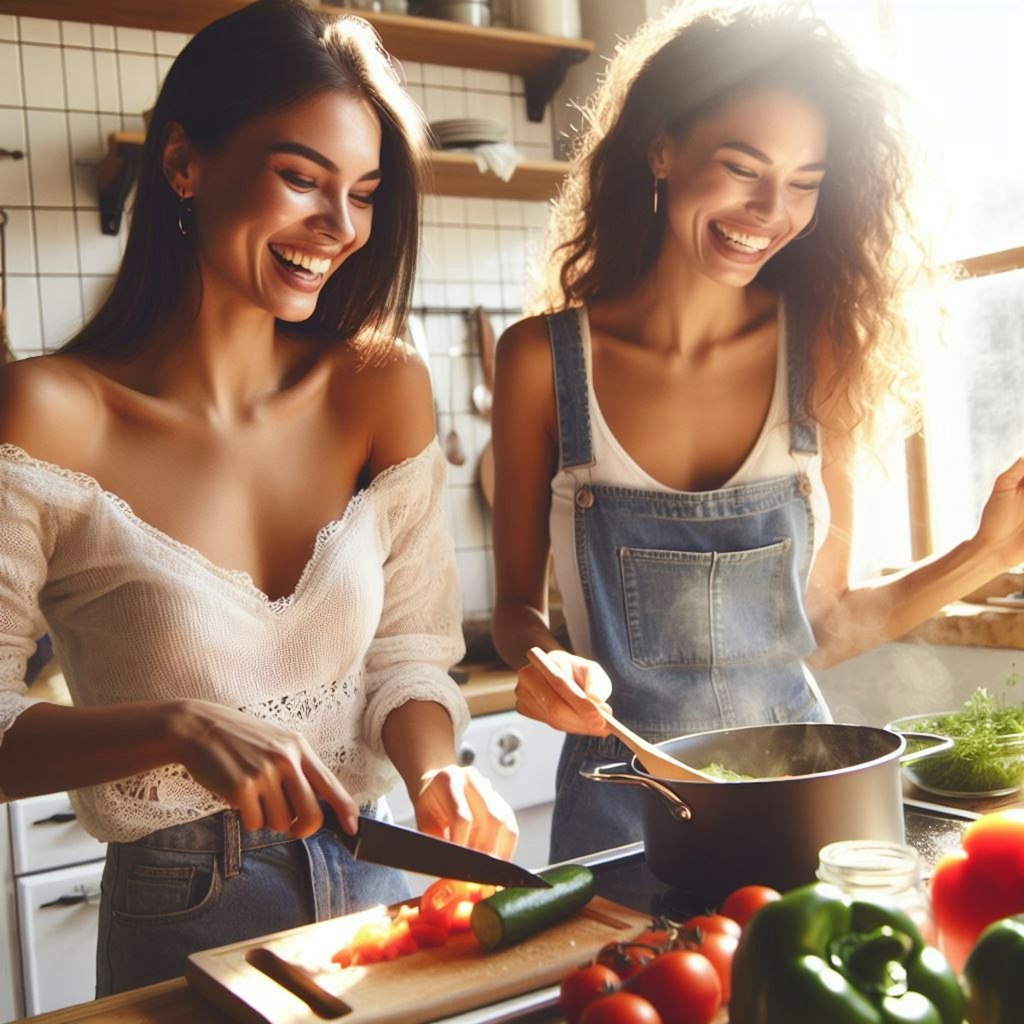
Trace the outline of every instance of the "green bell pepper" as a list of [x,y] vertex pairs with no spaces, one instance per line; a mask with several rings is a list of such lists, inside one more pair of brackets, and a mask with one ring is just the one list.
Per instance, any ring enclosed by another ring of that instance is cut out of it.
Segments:
[[898,907],[866,899],[853,899],[831,885],[815,883],[794,890],[762,908],[746,926],[733,961],[730,1024],[961,1024],[964,1016],[964,996],[956,976],[939,951],[926,945],[913,921]]
[[1024,1019],[1024,915],[999,920],[988,926],[979,938],[969,955],[964,968],[964,980],[967,991],[967,1018],[970,1024],[1016,1024]]

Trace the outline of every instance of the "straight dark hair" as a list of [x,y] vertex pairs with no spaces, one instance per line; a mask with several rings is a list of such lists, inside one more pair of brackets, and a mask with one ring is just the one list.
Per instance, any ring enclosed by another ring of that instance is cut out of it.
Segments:
[[181,123],[191,141],[202,150],[216,152],[244,122],[332,89],[366,98],[382,123],[381,182],[376,193],[372,229],[367,243],[343,263],[322,288],[313,314],[301,323],[281,324],[286,331],[323,341],[357,343],[370,360],[385,356],[407,317],[418,249],[420,188],[426,149],[422,115],[400,85],[399,75],[371,26],[359,17],[330,15],[309,8],[300,0],[259,0],[203,28],[182,50],[163,83],[146,135],[125,253],[109,296],[89,322],[61,350],[115,358],[127,356],[152,343],[167,325],[192,321],[199,309],[184,309],[192,285],[197,275],[192,236],[179,232],[180,203],[162,171],[163,150],[170,122]]

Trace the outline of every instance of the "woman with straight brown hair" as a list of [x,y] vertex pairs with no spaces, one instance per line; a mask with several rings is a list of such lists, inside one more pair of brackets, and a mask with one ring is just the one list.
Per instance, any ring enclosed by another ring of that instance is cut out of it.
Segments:
[[[444,474],[425,367],[394,339],[408,307],[417,242],[422,123],[371,28],[358,18],[332,18],[294,0],[260,0],[208,26],[189,42],[168,72],[148,131],[125,257],[110,296],[85,328],[57,354],[13,363],[0,372],[0,788],[6,799],[67,789],[83,827],[108,844],[99,929],[98,994],[106,995],[182,973],[188,953],[402,898],[408,890],[400,873],[354,861],[337,835],[356,832],[357,814],[387,816],[385,794],[401,777],[422,830],[508,857],[517,841],[512,813],[476,771],[457,765],[455,738],[467,722],[467,707],[447,671],[463,652],[454,552],[441,520]],[[25,664],[44,632],[51,637],[75,706],[36,703],[25,695]]]
[[[619,48],[585,113],[571,171],[553,214],[539,315],[510,327],[498,346],[494,415],[497,596],[493,630],[500,652],[519,671],[518,709],[568,733],[558,770],[552,860],[641,839],[640,804],[630,787],[597,786],[580,774],[630,757],[593,705],[606,699],[624,723],[651,741],[726,727],[829,719],[812,672],[902,635],[935,611],[1024,559],[1024,462],[999,476],[974,536],[947,553],[887,578],[856,586],[850,581],[854,459],[887,397],[906,397],[913,374],[903,300],[913,277],[929,274],[928,249],[916,240],[909,205],[909,162],[888,86],[860,66],[840,40],[803,4],[687,3],[651,21]],[[547,567],[552,551],[572,652],[552,632],[547,615]],[[557,673],[525,664],[534,645],[549,651]]]

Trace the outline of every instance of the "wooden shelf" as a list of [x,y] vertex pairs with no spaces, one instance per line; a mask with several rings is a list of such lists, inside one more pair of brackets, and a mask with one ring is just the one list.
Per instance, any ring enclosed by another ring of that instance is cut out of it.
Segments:
[[426,193],[438,195],[541,201],[554,197],[569,167],[566,162],[553,160],[539,161],[524,161],[520,163],[511,179],[506,183],[490,172],[480,173],[472,154],[459,152],[435,151],[431,156],[432,180],[427,180]]
[[[529,118],[542,121],[545,108],[571,65],[583,61],[594,49],[593,41],[541,35],[505,28],[478,28],[440,19],[350,11],[368,20],[378,31],[386,49],[398,59],[503,72],[523,76]],[[0,0],[0,13],[172,31],[193,34],[208,23],[245,5],[249,0]],[[345,13],[347,9],[327,4],[313,4],[335,13]]]
[[[426,194],[538,201],[543,201],[554,197],[568,167],[567,163],[555,160],[522,162],[508,183],[489,172],[480,172],[472,155],[464,152],[434,151],[431,156],[431,172],[426,183]],[[135,180],[144,139],[143,133],[115,132],[109,136],[107,152],[97,170],[102,233],[118,234],[124,206]]]

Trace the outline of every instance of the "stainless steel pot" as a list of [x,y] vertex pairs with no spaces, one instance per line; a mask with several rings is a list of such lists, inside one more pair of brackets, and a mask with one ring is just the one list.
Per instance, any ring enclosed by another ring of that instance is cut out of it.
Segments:
[[[855,838],[905,842],[900,764],[950,749],[951,740],[925,734],[899,734],[880,728],[846,724],[800,723],[726,729],[684,736],[658,744],[662,750],[699,769],[716,763],[752,780],[708,783],[659,779],[648,774],[637,759],[582,774],[593,781],[640,786],[645,857],[654,876],[673,887],[706,898],[710,905],[744,884],[764,884],[783,891],[814,880],[819,850],[828,843]],[[928,741],[932,746],[906,753],[907,739]]]

